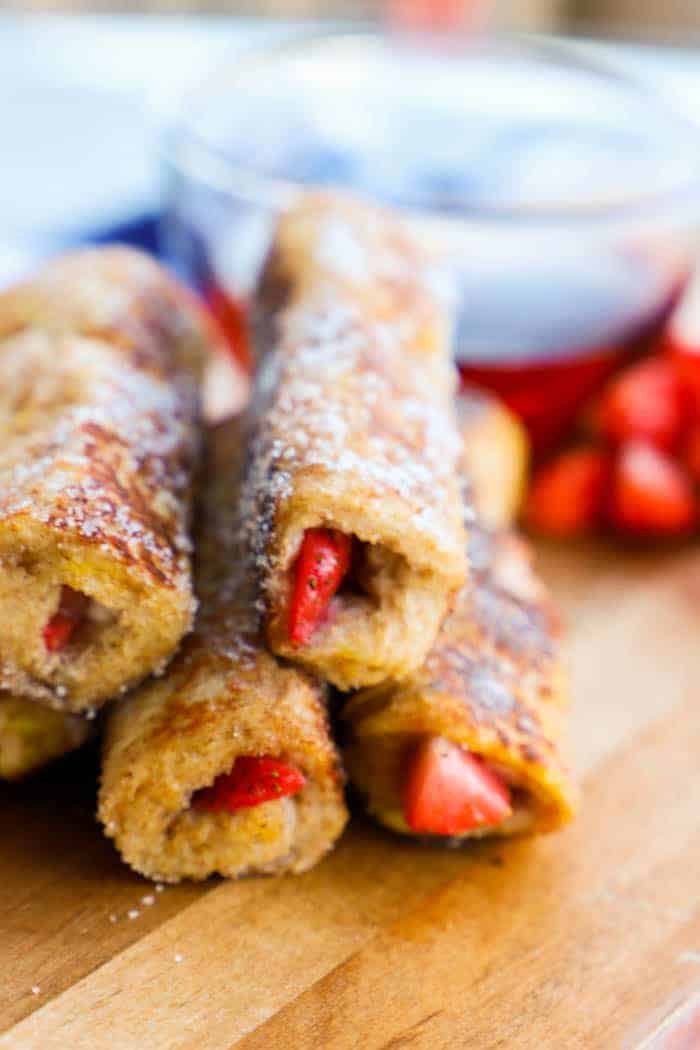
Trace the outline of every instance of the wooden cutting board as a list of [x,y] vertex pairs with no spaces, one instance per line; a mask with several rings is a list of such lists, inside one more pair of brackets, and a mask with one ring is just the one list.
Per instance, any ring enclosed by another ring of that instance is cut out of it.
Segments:
[[540,564],[569,618],[575,699],[573,726],[576,761],[585,789],[580,820],[564,833],[535,841],[494,842],[461,851],[428,850],[385,835],[357,819],[334,854],[306,877],[156,889],[124,868],[93,822],[94,757],[73,758],[26,786],[1,789],[0,827],[1,1048],[148,1050],[243,1048],[416,1048],[433,1047],[690,1050],[700,1042],[700,552],[628,554],[604,548],[542,550]]

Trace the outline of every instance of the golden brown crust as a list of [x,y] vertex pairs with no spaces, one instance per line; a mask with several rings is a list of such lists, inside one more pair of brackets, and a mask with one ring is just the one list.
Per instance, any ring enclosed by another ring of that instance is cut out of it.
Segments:
[[148,255],[123,245],[79,250],[51,262],[30,280],[13,286],[0,294],[0,340],[29,327],[37,327],[58,335],[77,335],[110,343],[121,350],[122,358],[139,371],[149,371],[174,381],[180,376],[201,375],[207,363],[211,345],[218,337],[210,321],[193,296]]
[[0,779],[7,780],[22,779],[53,760],[80,747],[91,736],[92,724],[85,719],[78,716],[63,714],[26,699],[0,693]]
[[[162,679],[145,684],[115,710],[107,721],[99,815],[127,862],[148,876],[174,881],[182,877],[203,878],[216,872],[233,877],[245,874],[306,870],[331,847],[347,820],[338,757],[329,735],[323,687],[304,672],[280,665],[259,640],[250,577],[236,539],[236,500],[241,438],[236,424],[226,424],[213,435],[197,573],[201,604],[196,627]],[[238,755],[269,754],[293,761],[309,778],[302,794],[293,799],[267,803],[236,815],[197,813],[189,807],[191,795],[231,769]]]
[[[256,557],[259,591],[265,606],[267,639],[274,651],[321,673],[342,689],[409,672],[421,662],[466,571],[456,463],[458,448],[452,401],[455,386],[446,309],[429,286],[427,261],[400,224],[388,214],[340,195],[311,195],[281,221],[260,287],[258,312],[266,315],[257,336],[265,342],[252,402],[251,452],[245,493],[251,545]],[[319,628],[310,642],[299,648],[289,644],[290,571],[306,529],[317,526],[336,527],[372,547],[376,563],[386,569],[362,606],[355,600],[340,604],[333,621]]]
[[[7,381],[0,392],[0,620],[9,626],[0,639],[0,687],[75,711],[97,705],[167,661],[191,622],[194,606],[191,583],[189,521],[193,475],[199,448],[197,381],[210,349],[207,321],[186,294],[149,258],[126,249],[81,252],[50,265],[36,280],[0,294],[0,366]],[[41,626],[56,611],[62,584],[81,591],[111,615],[115,623],[81,649],[52,659],[41,646]]]
[[[528,548],[510,534],[492,534],[476,526],[470,532],[471,582],[462,592],[423,668],[404,682],[363,691],[349,700],[342,714],[352,730],[345,757],[350,778],[368,798],[369,809],[377,818],[403,830],[395,817],[400,808],[401,764],[417,739],[425,735],[443,736],[486,758],[518,789],[527,820],[520,821],[514,830],[550,831],[571,819],[576,803],[576,790],[562,754],[568,705],[568,684],[561,657],[561,627],[548,599],[532,572]],[[508,827],[484,830],[508,832]]]

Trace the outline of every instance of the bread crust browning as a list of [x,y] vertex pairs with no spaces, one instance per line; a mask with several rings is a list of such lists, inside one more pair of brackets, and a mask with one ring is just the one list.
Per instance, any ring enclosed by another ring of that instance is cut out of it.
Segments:
[[[427,261],[401,225],[386,213],[342,196],[313,194],[281,221],[258,292],[258,339],[261,361],[251,408],[251,452],[244,494],[268,641],[274,651],[319,672],[343,689],[406,674],[420,664],[465,574],[464,535],[456,467],[459,448],[453,411],[455,383],[445,306],[431,289]],[[290,645],[288,624],[292,568],[306,529],[319,526],[341,529],[370,548],[378,579],[363,600],[340,601],[334,615],[303,648]]]
[[57,258],[32,278],[4,290],[0,298],[0,340],[32,326],[59,335],[78,335],[108,343],[122,351],[123,359],[133,367],[175,381],[180,377],[201,376],[208,361],[210,348],[220,337],[192,294],[148,255],[128,247],[119,245],[102,248],[87,248]]
[[[143,685],[110,715],[106,731],[99,808],[100,819],[127,862],[143,874],[172,882],[182,878],[203,879],[214,873],[230,876],[307,870],[331,847],[347,821],[340,764],[328,730],[324,687],[303,671],[281,665],[265,648],[258,631],[249,564],[243,558],[237,524],[237,479],[240,469],[240,429],[228,423],[213,434],[197,574],[201,604],[196,626],[163,678]],[[191,795],[231,769],[237,756],[269,754],[289,760],[305,773],[307,785],[298,797],[265,803],[234,815],[202,813],[190,809]]]
[[91,736],[92,724],[79,716],[63,714],[29,700],[0,692],[0,779],[12,781],[22,779],[48,763],[81,746]]
[[[7,380],[0,397],[0,622],[6,625],[0,637],[0,688],[75,712],[94,707],[164,664],[191,625],[194,608],[191,580],[189,524],[193,476],[199,453],[197,381],[212,346],[206,320],[189,297],[149,258],[126,249],[81,252],[50,265],[35,281],[0,294],[0,365]],[[63,585],[89,596],[106,625],[83,633],[82,644],[54,657],[42,645],[42,628],[57,609]]]

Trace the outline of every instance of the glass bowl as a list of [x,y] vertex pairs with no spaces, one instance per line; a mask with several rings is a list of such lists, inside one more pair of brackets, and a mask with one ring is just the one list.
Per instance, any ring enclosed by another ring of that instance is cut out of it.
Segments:
[[464,377],[496,389],[526,421],[537,444],[547,444],[624,355],[641,352],[656,335],[680,295],[690,271],[700,211],[700,133],[648,89],[614,70],[582,59],[575,48],[510,39],[471,43],[364,32],[307,37],[261,51],[217,71],[185,101],[178,124],[167,135],[163,151],[166,197],[161,239],[166,258],[207,297],[241,359],[247,359],[244,312],[277,215],[310,186],[344,187],[398,207],[430,247],[441,254],[459,289],[455,355]]

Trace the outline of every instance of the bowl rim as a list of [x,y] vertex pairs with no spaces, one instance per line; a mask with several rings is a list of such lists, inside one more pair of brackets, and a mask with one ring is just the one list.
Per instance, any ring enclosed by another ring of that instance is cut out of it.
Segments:
[[[454,228],[461,224],[498,226],[506,222],[549,229],[566,225],[614,225],[638,218],[657,220],[665,216],[694,214],[700,220],[700,125],[676,109],[663,93],[608,58],[581,53],[592,45],[588,42],[566,41],[534,34],[502,33],[479,40],[481,53],[513,54],[528,57],[534,61],[576,71],[617,86],[654,107],[658,116],[667,118],[681,147],[684,143],[688,161],[687,177],[672,185],[633,194],[626,198],[596,203],[568,204],[537,202],[497,205],[484,202],[451,211],[393,201],[393,206],[411,214],[414,218]],[[233,159],[221,148],[193,128],[192,111],[206,102],[214,86],[224,80],[229,87],[258,70],[268,68],[282,56],[310,53],[312,49],[359,41],[386,44],[392,37],[382,28],[359,26],[305,31],[237,53],[235,71],[224,61],[185,93],[175,115],[160,138],[159,149],[161,163],[170,172],[247,203],[280,211],[290,208],[310,187],[309,183],[267,174]],[[351,185],[324,185],[324,189],[336,188],[357,193]],[[398,42],[411,42],[412,34],[396,34]]]

